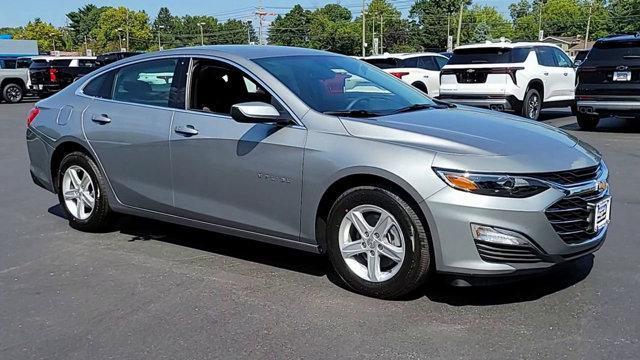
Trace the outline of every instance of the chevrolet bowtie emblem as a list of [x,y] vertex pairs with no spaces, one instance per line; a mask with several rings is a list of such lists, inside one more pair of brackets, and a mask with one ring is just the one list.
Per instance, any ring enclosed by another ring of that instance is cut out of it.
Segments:
[[471,73],[475,72],[475,69],[467,69],[467,71],[466,69],[467,73]]

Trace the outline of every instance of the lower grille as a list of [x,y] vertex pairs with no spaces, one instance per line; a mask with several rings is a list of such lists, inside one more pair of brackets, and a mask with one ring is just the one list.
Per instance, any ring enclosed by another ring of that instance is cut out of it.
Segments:
[[595,235],[592,230],[592,217],[593,209],[588,205],[599,201],[607,195],[607,191],[599,192],[593,191],[588,193],[566,197],[551,205],[544,213],[554,229],[563,241],[570,244],[579,243],[593,238]]
[[538,256],[539,252],[531,247],[525,246],[516,246],[488,243],[475,240],[475,243],[479,254],[482,260],[489,262],[500,263],[534,263],[544,261]]

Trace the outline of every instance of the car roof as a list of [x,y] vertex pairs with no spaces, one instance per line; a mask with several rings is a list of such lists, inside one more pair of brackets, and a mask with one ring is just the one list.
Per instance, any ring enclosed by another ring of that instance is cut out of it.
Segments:
[[379,55],[368,56],[361,59],[367,60],[374,59],[387,59],[391,58],[398,59],[406,59],[415,57],[426,56],[430,56],[447,57],[441,54],[433,52],[424,52],[420,53],[386,53]]
[[602,43],[607,42],[620,42],[635,41],[639,41],[640,43],[640,31],[639,33],[633,34],[617,34],[608,36],[604,38],[598,39],[598,42]]
[[544,46],[548,46],[555,47],[559,49],[561,48],[556,45],[551,43],[539,42],[517,42],[513,43],[508,41],[500,42],[490,42],[474,44],[464,45],[458,47],[454,50],[466,49],[485,48],[518,48],[523,47]]
[[191,54],[214,55],[214,54],[221,55],[225,54],[248,59],[255,59],[272,57],[291,56],[316,55],[333,56],[344,56],[326,51],[305,48],[271,45],[209,45],[207,46],[201,46],[180,48],[162,51],[162,52],[149,53],[151,58],[160,54],[164,54],[187,55]]

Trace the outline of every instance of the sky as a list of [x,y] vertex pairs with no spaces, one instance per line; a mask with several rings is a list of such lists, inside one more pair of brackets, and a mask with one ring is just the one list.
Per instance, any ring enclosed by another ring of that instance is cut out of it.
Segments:
[[[124,6],[137,10],[145,10],[153,20],[161,6],[167,6],[174,15],[199,14],[214,16],[222,20],[230,18],[241,20],[254,20],[253,12],[260,3],[271,13],[286,13],[294,4],[300,4],[304,7],[310,9],[323,6],[329,3],[339,3],[348,8],[356,15],[361,7],[361,0],[224,0],[166,0],[162,1],[148,0],[129,0],[123,1],[105,0],[30,0],[25,2],[12,0],[1,0],[0,21],[0,27],[9,27],[20,26],[37,17],[52,23],[56,26],[63,26],[68,24],[65,14],[90,3],[100,6]],[[474,4],[493,6],[503,14],[508,15],[508,5],[516,0],[473,0]],[[387,0],[398,8],[406,15],[414,0]]]

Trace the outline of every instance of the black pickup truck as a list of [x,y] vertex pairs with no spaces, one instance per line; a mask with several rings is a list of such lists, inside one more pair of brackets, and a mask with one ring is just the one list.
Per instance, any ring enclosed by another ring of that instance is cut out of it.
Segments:
[[33,58],[29,70],[31,84],[30,88],[33,93],[42,98],[46,97],[64,88],[76,80],[76,78],[83,76],[97,68],[96,59],[93,57],[40,57]]
[[618,35],[600,39],[596,42],[584,61],[577,70],[576,98],[577,102],[577,121],[580,128],[587,130],[594,129],[602,118],[611,116],[640,118],[640,33],[633,35]]

